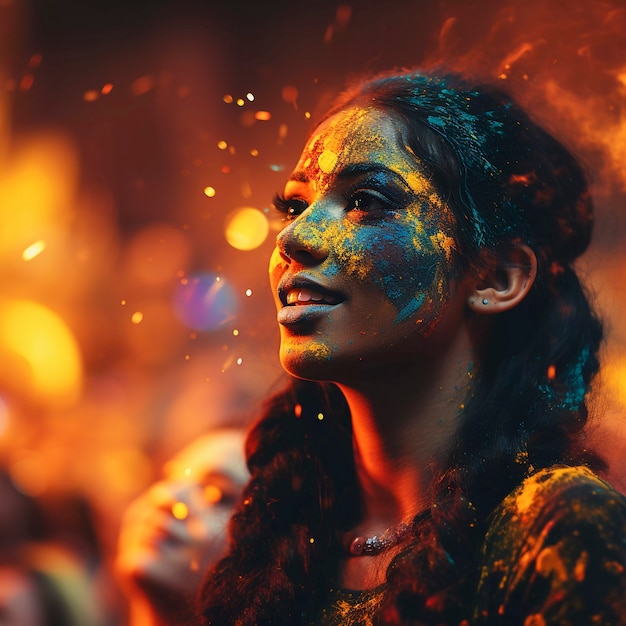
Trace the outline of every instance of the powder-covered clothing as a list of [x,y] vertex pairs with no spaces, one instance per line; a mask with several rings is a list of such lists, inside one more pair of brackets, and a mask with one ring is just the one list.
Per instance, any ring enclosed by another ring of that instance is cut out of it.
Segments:
[[[483,546],[478,588],[472,603],[473,619],[462,626],[626,626],[626,499],[585,467],[555,467],[542,470],[529,477],[502,502],[493,513]],[[315,626],[371,626],[385,589],[384,585],[373,590],[360,591],[332,590],[329,602]],[[460,626],[441,617],[441,626]]]
[[555,625],[563,626],[626,625],[626,499],[585,467],[562,467],[543,470],[533,475],[504,500],[496,512],[486,537],[483,550],[484,558],[475,611],[475,626],[532,626]]

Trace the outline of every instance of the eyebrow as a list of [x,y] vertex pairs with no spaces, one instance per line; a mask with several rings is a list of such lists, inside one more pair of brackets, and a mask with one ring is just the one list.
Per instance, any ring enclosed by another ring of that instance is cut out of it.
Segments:
[[[335,174],[333,178],[340,181],[354,177],[361,174],[378,173],[383,173],[392,176],[398,182],[402,184],[405,188],[410,189],[408,183],[401,175],[385,166],[373,163],[356,163],[348,165]],[[312,178],[302,171],[296,171],[291,174],[288,181],[304,183],[309,183]]]

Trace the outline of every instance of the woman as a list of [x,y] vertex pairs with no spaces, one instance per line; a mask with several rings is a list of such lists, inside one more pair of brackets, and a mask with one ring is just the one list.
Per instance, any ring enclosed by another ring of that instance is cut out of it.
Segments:
[[270,404],[248,441],[248,462],[252,477],[232,522],[233,548],[208,577],[203,593],[203,614],[207,624],[504,624],[626,624],[626,502],[587,467],[602,469],[602,462],[584,446],[585,396],[598,367],[597,352],[603,334],[571,265],[589,244],[593,206],[581,166],[559,142],[536,125],[506,94],[450,76],[440,78],[417,72],[377,77],[350,90],[315,130],[276,205],[286,219],[269,266],[281,335],[280,359],[286,371],[301,382]]
[[184,623],[188,620],[204,571],[224,553],[226,546],[226,524],[248,478],[244,455],[244,430],[227,428],[212,431],[190,443],[165,465],[163,478],[138,497],[127,509],[121,526],[115,565],[118,576],[129,601],[129,626],[157,626]]

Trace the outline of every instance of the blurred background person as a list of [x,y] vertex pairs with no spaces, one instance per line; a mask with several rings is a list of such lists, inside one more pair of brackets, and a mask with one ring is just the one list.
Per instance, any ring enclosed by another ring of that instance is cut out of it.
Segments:
[[0,559],[0,625],[5,626],[104,626],[107,622],[90,570],[75,552],[58,542],[54,543],[33,542],[21,545],[10,554],[3,553]]
[[248,477],[244,456],[245,431],[241,429],[220,429],[196,439],[165,464],[162,478],[130,504],[122,519],[115,567],[118,578],[129,603],[129,626],[156,626],[186,623],[193,617],[193,604],[204,573],[226,550],[226,525]]
[[0,625],[5,626],[107,626],[117,623],[115,614],[107,609],[106,590],[109,582],[102,566],[102,554],[93,525],[92,514],[89,503],[72,493],[53,493],[31,496],[22,491],[8,468],[0,463]]

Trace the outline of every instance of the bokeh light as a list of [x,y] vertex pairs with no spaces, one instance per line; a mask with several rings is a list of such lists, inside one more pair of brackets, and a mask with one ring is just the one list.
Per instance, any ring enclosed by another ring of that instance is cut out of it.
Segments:
[[215,331],[234,318],[238,308],[238,301],[234,290],[224,278],[211,273],[194,274],[179,284],[174,295],[174,309],[180,321],[188,327],[197,331]]
[[228,242],[232,247],[241,250],[252,250],[260,246],[265,240],[269,232],[269,224],[265,215],[257,209],[250,207],[239,208],[227,218],[225,235]]
[[48,133],[30,137],[20,142],[13,152],[10,160],[4,164],[0,171],[0,258],[22,253],[30,245],[41,238],[43,228],[47,228],[54,222],[57,228],[67,219],[73,201],[78,173],[78,163],[75,149],[65,137],[58,133]]
[[0,380],[15,391],[37,400],[63,405],[75,401],[79,395],[82,379],[82,360],[78,344],[70,329],[60,316],[44,306],[33,301],[14,299],[0,303],[0,352],[3,357],[0,361]]

